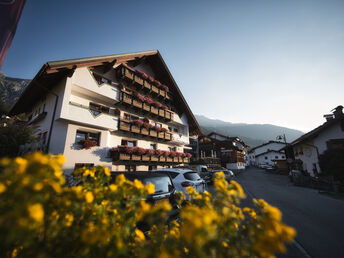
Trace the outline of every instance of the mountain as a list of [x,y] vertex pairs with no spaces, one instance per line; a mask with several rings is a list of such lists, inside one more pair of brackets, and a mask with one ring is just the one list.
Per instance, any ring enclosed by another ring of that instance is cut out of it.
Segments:
[[1,111],[4,109],[9,109],[15,102],[19,97],[25,88],[29,83],[32,80],[7,77],[2,73],[0,71],[0,107]]
[[256,124],[234,123],[227,122],[216,119],[210,119],[202,115],[195,115],[196,118],[204,134],[208,134],[213,131],[223,135],[230,136],[237,136],[244,140],[250,147],[254,147],[259,145],[270,140],[276,140],[277,135],[286,135],[287,142],[290,142],[294,140],[304,134],[302,131],[297,130],[279,126],[268,124]]

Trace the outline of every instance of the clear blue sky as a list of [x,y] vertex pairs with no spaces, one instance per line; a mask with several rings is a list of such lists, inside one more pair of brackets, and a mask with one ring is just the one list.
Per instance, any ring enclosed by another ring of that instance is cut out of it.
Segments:
[[258,123],[269,123],[307,131],[323,123],[323,115],[339,104],[344,105],[344,1],[268,0],[206,1],[142,1],[113,1],[61,0],[55,1],[27,0],[15,37],[5,60],[2,71],[8,76],[24,78],[32,78],[46,61],[158,49],[161,53],[194,113],[233,122]]

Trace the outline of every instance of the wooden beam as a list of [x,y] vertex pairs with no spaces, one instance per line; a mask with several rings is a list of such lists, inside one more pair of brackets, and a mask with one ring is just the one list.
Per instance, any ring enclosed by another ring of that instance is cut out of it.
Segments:
[[110,71],[111,67],[112,69],[116,62],[116,59],[114,59],[114,60],[110,62],[104,66],[103,73],[108,73],[106,72]]

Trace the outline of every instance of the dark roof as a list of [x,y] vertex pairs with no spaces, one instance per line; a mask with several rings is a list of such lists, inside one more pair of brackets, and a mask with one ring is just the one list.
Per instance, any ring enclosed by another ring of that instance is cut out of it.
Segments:
[[282,154],[286,154],[285,153],[280,151],[274,150],[269,150],[265,152],[255,156],[256,157],[260,157],[258,156],[264,155],[268,153],[273,152]]
[[71,76],[76,68],[85,67],[104,66],[109,64],[113,65],[123,63],[138,63],[141,61],[147,61],[157,72],[163,79],[162,81],[168,85],[171,91],[178,96],[175,100],[180,110],[184,111],[188,119],[190,135],[197,135],[201,134],[201,129],[191,110],[183,96],[177,84],[171,74],[166,64],[157,49],[152,51],[146,51],[131,53],[93,57],[54,61],[45,63],[34,78],[26,88],[16,103],[11,107],[10,114],[13,115],[26,112],[32,105],[44,97],[47,93],[51,91],[57,83],[68,76]]
[[258,146],[255,147],[249,150],[249,154],[250,153],[254,150],[263,146],[267,145],[271,143],[276,143],[285,145],[287,143],[276,141],[270,141],[268,142],[267,142]]
[[211,137],[213,135],[217,135],[226,139],[230,141],[237,141],[244,145],[245,147],[249,147],[248,146],[240,137],[236,136],[232,137],[223,135],[216,132],[212,132],[210,133],[206,136]]
[[292,142],[291,145],[296,145],[308,140],[312,139],[316,137],[324,131],[336,123],[344,121],[344,114],[339,115],[341,116],[332,119],[319,126],[307,133],[303,135],[297,139]]
[[[222,147],[229,150],[230,149],[234,150],[241,151],[238,147],[231,144],[227,141],[222,141],[212,138],[208,136],[203,135],[199,137],[199,139],[203,139],[205,138],[210,140],[211,142],[219,147]],[[199,143],[201,149],[202,145],[207,145],[207,143]]]

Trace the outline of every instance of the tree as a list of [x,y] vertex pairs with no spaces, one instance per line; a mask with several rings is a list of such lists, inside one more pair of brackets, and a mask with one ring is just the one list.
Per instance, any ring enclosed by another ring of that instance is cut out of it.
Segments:
[[19,150],[19,146],[28,143],[32,142],[36,140],[36,136],[35,135],[36,131],[33,127],[26,124],[26,122],[22,121],[16,117],[7,117],[3,116],[0,121],[0,157],[13,157],[17,155]]

